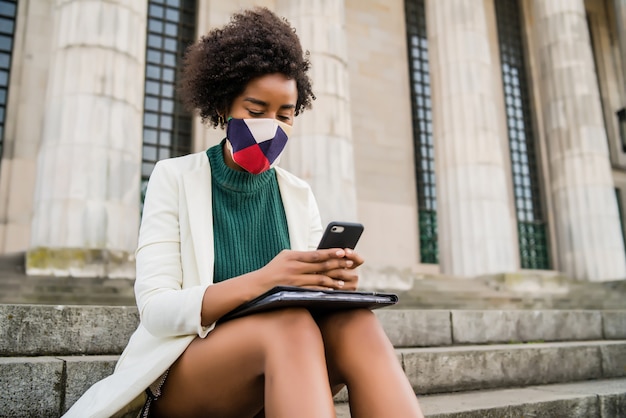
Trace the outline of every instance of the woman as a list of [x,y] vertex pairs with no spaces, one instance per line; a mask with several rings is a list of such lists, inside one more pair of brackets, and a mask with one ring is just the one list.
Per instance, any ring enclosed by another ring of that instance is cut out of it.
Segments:
[[275,165],[283,149],[295,117],[315,99],[307,72],[310,65],[291,26],[264,7],[236,13],[228,25],[212,31],[189,48],[185,60],[181,93],[190,107],[196,109],[206,124],[226,128],[226,140],[204,152],[158,162],[154,169],[146,195],[137,251],[137,276],[135,288],[141,322],[121,357],[113,375],[91,387],[68,413],[68,417],[121,415],[142,404],[142,417],[335,417],[332,396],[347,384],[352,417],[421,417],[419,405],[388,340],[372,312],[361,309],[313,317],[306,309],[286,309],[248,316],[215,325],[222,315],[277,285],[356,290],[358,279],[356,269],[364,260],[350,249],[315,250],[322,231],[318,209],[308,185]]

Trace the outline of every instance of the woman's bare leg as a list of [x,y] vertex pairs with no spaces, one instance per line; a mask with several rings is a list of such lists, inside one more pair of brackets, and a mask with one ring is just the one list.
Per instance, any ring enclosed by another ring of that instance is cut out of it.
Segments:
[[156,417],[179,417],[252,418],[265,408],[266,416],[274,418],[286,418],[301,417],[319,418],[334,417],[335,413],[329,385],[322,339],[316,323],[306,310],[287,309],[244,317],[219,325],[204,339],[196,338],[171,368],[163,389],[163,395],[153,404]]
[[402,418],[417,418],[423,416],[416,397],[399,362],[393,347],[376,317],[371,311],[359,309],[335,313],[322,316],[317,319],[323,337],[330,378],[334,389],[338,383],[344,383],[348,386],[351,415],[354,418],[383,418],[387,417]]

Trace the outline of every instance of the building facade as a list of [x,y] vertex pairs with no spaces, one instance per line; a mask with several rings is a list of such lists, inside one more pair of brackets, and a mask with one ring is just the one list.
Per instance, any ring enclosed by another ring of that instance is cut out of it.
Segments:
[[223,131],[207,128],[180,106],[176,92],[179,64],[187,45],[209,30],[227,22],[232,12],[255,5],[266,6],[291,21],[310,55],[316,100],[312,109],[299,116],[281,165],[312,184],[324,220],[358,220],[366,231],[357,249],[364,255],[363,281],[370,287],[396,287],[422,274],[467,277],[504,273],[563,274],[579,280],[602,281],[626,278],[624,227],[626,200],[626,0],[1,0],[0,9],[0,254],[26,253],[26,273],[34,275],[134,277],[133,258],[146,182],[156,160],[206,149],[222,140]]

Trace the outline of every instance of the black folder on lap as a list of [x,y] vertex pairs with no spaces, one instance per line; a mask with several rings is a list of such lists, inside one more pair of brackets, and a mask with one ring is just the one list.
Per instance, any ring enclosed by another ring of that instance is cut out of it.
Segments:
[[298,287],[284,286],[277,286],[254,299],[241,305],[225,315],[219,320],[222,322],[248,315],[275,309],[294,307],[305,307],[313,313],[319,313],[358,308],[375,309],[395,304],[399,301],[397,295],[388,293],[330,290],[316,290]]

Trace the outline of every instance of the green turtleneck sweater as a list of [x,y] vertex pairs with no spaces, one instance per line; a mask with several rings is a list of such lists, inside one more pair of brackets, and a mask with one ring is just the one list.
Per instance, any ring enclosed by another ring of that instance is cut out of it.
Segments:
[[256,270],[264,266],[276,256],[281,250],[290,248],[288,228],[275,170],[271,169],[258,175],[231,169],[225,163],[222,152],[223,140],[220,145],[209,148],[206,153],[210,161],[212,177],[212,203],[215,256],[214,269],[214,283]]

